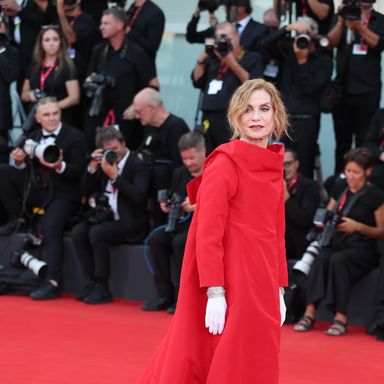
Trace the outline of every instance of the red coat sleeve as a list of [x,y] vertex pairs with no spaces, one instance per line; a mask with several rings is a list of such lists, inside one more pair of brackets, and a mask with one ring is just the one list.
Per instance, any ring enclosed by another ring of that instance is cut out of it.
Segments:
[[277,213],[277,251],[279,270],[279,286],[284,287],[288,285],[288,273],[286,260],[285,241],[285,213],[284,190],[284,184],[282,181],[282,184],[279,203]]
[[223,244],[223,240],[228,214],[230,200],[235,194],[237,187],[238,179],[236,167],[232,160],[225,154],[219,153],[206,165],[199,190],[197,202],[198,211],[196,235],[196,255],[200,287],[219,286],[224,286],[224,276],[223,257],[224,253]]

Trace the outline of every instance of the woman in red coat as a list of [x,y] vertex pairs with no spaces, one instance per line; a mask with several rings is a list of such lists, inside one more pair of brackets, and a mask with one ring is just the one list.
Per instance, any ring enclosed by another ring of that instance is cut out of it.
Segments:
[[279,287],[287,286],[287,275],[284,239],[284,227],[283,148],[280,144],[267,145],[272,136],[279,138],[286,128],[287,120],[284,106],[275,87],[261,79],[247,81],[235,92],[230,103],[228,117],[236,139],[220,146],[207,158],[202,176],[191,181],[188,187],[190,200],[197,203],[185,250],[177,310],[167,335],[138,383],[175,384],[235,384],[246,383],[277,384],[280,335]]

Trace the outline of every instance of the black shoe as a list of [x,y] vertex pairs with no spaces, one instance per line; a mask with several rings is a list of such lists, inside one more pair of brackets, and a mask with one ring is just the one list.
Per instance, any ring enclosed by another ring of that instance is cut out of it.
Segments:
[[174,314],[176,310],[176,303],[173,304],[167,308],[167,313],[172,314]]
[[100,304],[105,303],[112,302],[112,296],[110,292],[107,287],[104,286],[96,283],[93,288],[90,294],[85,297],[84,297],[83,301],[88,304]]
[[16,219],[11,221],[1,226],[0,227],[0,235],[3,236],[9,235],[13,233],[20,227],[22,223],[19,219]]
[[61,295],[60,289],[49,282],[46,282],[43,286],[39,288],[32,292],[31,291],[30,298],[31,298],[35,300],[47,300],[56,299],[60,297]]
[[166,297],[160,297],[143,304],[141,308],[146,311],[156,311],[165,310],[173,304],[174,304],[174,300],[172,298]]
[[84,301],[85,297],[87,297],[92,291],[94,289],[95,283],[94,281],[90,281],[84,285],[81,291],[76,293],[75,295],[75,299],[79,301]]

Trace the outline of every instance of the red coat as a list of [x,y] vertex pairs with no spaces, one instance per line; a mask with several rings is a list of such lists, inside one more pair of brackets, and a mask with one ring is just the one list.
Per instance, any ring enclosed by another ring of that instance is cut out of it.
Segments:
[[[194,179],[187,185],[192,204],[197,197],[197,204],[189,232],[184,258],[177,309],[166,337],[147,367],[139,383],[174,384],[278,384],[278,358],[280,338],[279,286],[287,286],[287,274],[284,239],[285,220],[284,212],[283,165],[283,146],[271,145],[267,149],[239,140],[235,140],[219,147],[207,158],[202,177]],[[225,286],[228,307],[223,335],[210,335],[204,325],[205,313],[207,300],[206,289],[210,286]]]

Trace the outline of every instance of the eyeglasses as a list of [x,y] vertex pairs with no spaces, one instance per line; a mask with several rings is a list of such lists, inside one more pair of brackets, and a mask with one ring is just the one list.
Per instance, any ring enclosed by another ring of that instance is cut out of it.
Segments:
[[47,25],[42,25],[41,28],[42,30],[46,30],[50,29],[59,30],[60,28],[60,26],[56,24],[51,24]]

